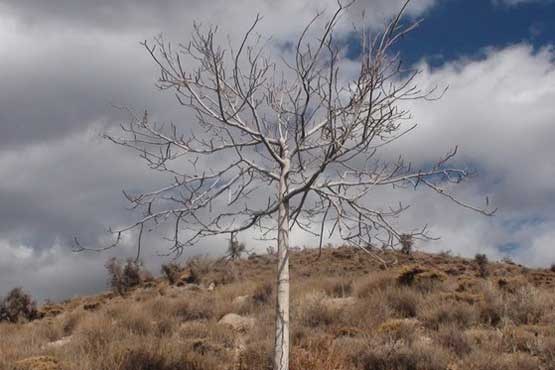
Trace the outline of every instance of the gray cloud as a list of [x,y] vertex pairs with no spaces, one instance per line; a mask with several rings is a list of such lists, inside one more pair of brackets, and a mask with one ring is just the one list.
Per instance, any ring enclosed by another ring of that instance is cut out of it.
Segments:
[[[150,189],[163,180],[147,170],[135,155],[100,139],[99,134],[127,118],[111,104],[149,110],[151,115],[161,120],[187,124],[188,115],[179,108],[171,95],[159,93],[153,86],[157,71],[137,41],[149,39],[163,30],[171,40],[184,41],[194,19],[208,20],[236,38],[259,10],[265,17],[259,31],[280,40],[289,40],[319,8],[332,7],[335,1],[235,1],[218,0],[209,2],[167,0],[162,2],[132,1],[1,1],[0,44],[0,179],[0,295],[14,285],[23,285],[40,297],[60,298],[72,294],[93,292],[105,286],[103,263],[110,255],[128,255],[134,252],[130,246],[101,255],[71,254],[71,238],[77,234],[88,244],[106,242],[106,227],[127,222],[133,218],[121,196],[120,189]],[[421,164],[446,152],[451,145],[461,144],[460,162],[477,164],[482,176],[459,190],[465,199],[476,199],[489,194],[501,209],[496,219],[478,217],[426,193],[386,191],[375,195],[376,199],[393,202],[400,198],[414,205],[403,220],[405,228],[419,225],[426,220],[443,240],[420,246],[432,250],[451,249],[466,256],[484,249],[493,256],[502,256],[497,246],[510,241],[526,246],[515,255],[519,260],[542,265],[555,255],[548,245],[555,222],[554,194],[552,185],[554,152],[548,138],[555,136],[553,118],[554,55],[548,48],[536,54],[528,46],[521,45],[501,50],[491,50],[484,59],[456,61],[436,70],[429,70],[425,64],[422,84],[450,84],[451,90],[442,101],[412,106],[419,129],[396,147]],[[401,1],[367,0],[374,10],[368,14],[368,22],[378,25],[398,8]],[[161,258],[154,256],[165,249],[156,234],[148,236],[147,264],[156,272]],[[224,247],[224,242],[210,241],[189,253],[216,252]],[[431,0],[412,2],[411,15],[422,14],[435,3]],[[305,234],[295,232],[292,243],[309,245],[315,242]],[[524,219],[538,219],[535,224],[526,228],[507,227]],[[254,241],[255,234],[242,235],[249,245],[263,248],[269,243]]]
[[[118,31],[123,30],[141,30],[155,28],[158,32],[173,29],[189,28],[193,19],[220,25],[227,32],[233,33],[233,28],[253,19],[258,12],[269,20],[271,33],[278,36],[284,33],[294,32],[319,10],[333,10],[338,2],[329,0],[307,0],[303,1],[287,0],[282,1],[262,0],[235,0],[231,2],[224,0],[203,1],[185,0],[163,0],[154,2],[145,0],[121,0],[117,1],[103,0],[78,1],[68,0],[54,0],[46,2],[38,0],[1,0],[0,9],[15,18],[26,27],[41,27],[45,25],[72,29],[87,27]],[[353,8],[353,14],[360,14],[361,9],[369,8],[368,17],[370,21],[380,21],[396,12],[403,4],[404,0],[360,0]],[[436,0],[413,0],[409,7],[409,14],[420,14],[431,6]],[[278,18],[281,22],[273,22]]]

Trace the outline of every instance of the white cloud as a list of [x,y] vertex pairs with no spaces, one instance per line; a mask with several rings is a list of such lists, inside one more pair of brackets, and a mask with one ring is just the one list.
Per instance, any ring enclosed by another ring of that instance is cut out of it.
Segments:
[[[409,157],[416,158],[418,162],[427,162],[454,145],[460,145],[460,162],[472,163],[479,171],[479,177],[475,179],[474,197],[487,194],[499,210],[492,223],[486,221],[458,222],[452,219],[449,241],[474,239],[466,248],[492,243],[486,242],[492,234],[496,235],[495,243],[517,242],[525,248],[528,253],[516,255],[524,262],[547,265],[555,258],[555,253],[535,241],[548,229],[535,227],[533,232],[515,232],[504,225],[512,221],[517,222],[538,219],[551,224],[555,219],[555,190],[552,185],[555,174],[555,149],[551,138],[555,137],[555,107],[552,103],[555,97],[555,51],[550,46],[536,51],[531,46],[522,44],[502,49],[490,49],[482,59],[454,61],[434,71],[425,66],[421,81],[431,86],[449,84],[450,89],[443,99],[437,102],[416,104],[412,107],[416,120],[420,125],[414,134],[399,141],[398,146],[405,149]],[[441,225],[445,223],[444,216],[431,218]]]

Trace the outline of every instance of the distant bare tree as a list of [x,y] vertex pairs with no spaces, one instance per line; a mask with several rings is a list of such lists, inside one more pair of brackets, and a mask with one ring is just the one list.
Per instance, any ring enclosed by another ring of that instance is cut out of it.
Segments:
[[233,232],[230,236],[228,247],[226,253],[226,257],[232,260],[235,260],[240,258],[243,254],[247,252],[245,243],[239,242],[236,237],[236,236]]
[[402,101],[438,98],[443,92],[421,89],[416,85],[417,70],[404,67],[393,48],[403,36],[415,28],[418,23],[403,25],[402,20],[408,1],[398,14],[376,35],[365,29],[357,30],[357,71],[353,76],[345,71],[346,42],[334,36],[341,17],[352,4],[339,4],[335,13],[326,22],[321,22],[323,15],[319,13],[310,21],[292,48],[292,58],[283,57],[273,61],[266,49],[266,42],[253,31],[261,20],[258,16],[235,49],[234,45],[218,46],[216,28],[204,29],[195,23],[191,43],[174,48],[160,37],[152,45],[144,41],[144,46],[160,69],[158,88],[172,91],[181,105],[194,114],[184,125],[154,123],[146,113],[141,117],[132,114],[130,122],[122,126],[123,134],[106,136],[111,141],[137,151],[151,169],[171,178],[167,186],[143,193],[125,195],[133,207],[143,213],[135,223],[114,230],[117,246],[123,233],[137,230],[139,250],[143,231],[164,224],[171,225],[171,251],[178,253],[202,238],[222,234],[230,235],[254,228],[267,238],[277,237],[278,260],[274,370],[289,369],[289,231],[296,227],[319,237],[321,246],[325,237],[337,233],[341,238],[384,262],[377,246],[397,247],[406,236],[426,238],[426,228],[408,233],[397,230],[394,221],[408,206],[401,204],[385,209],[367,206],[373,189],[385,187],[427,188],[463,207],[488,215],[494,211],[473,206],[455,198],[446,185],[462,182],[469,175],[468,171],[448,165],[457,148],[425,168],[416,168],[400,157],[394,161],[378,157],[382,149],[414,129],[414,124],[403,124],[411,118]]

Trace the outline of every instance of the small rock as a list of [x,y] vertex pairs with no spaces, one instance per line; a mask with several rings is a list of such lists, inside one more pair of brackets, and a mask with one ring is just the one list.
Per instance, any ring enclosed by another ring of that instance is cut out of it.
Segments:
[[44,347],[47,348],[59,348],[64,346],[70,343],[72,339],[72,337],[71,336],[67,336],[55,341],[51,342],[45,345]]
[[425,336],[421,336],[418,338],[418,342],[420,342],[422,344],[430,346],[433,344],[433,339],[431,337]]
[[184,286],[183,285],[183,289],[187,290],[196,291],[200,291],[201,289],[200,285],[196,284],[188,284]]
[[353,297],[347,297],[343,298],[324,298],[322,301],[323,304],[333,309],[339,309],[352,305],[356,303],[356,299]]
[[238,331],[245,331],[251,329],[255,324],[255,319],[253,318],[241,316],[233,313],[229,313],[224,316],[218,323],[220,324],[227,325]]
[[249,298],[250,298],[249,295],[241,295],[243,296],[238,296],[233,299],[233,304],[240,305],[242,305],[248,302]]
[[208,287],[207,290],[210,291],[214,291],[216,286],[217,285],[213,282],[211,282]]

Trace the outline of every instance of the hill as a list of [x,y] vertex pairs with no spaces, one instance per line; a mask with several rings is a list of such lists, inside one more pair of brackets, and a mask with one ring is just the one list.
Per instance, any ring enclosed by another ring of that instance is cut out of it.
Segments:
[[[387,253],[386,258],[398,261],[388,269],[363,252],[347,247],[325,248],[319,258],[317,250],[293,251],[291,256],[292,278],[292,370],[551,370],[555,368],[555,271],[532,269],[510,263],[493,263],[443,255]],[[273,285],[275,262],[271,254],[232,261],[218,261],[200,258],[191,261],[177,273],[175,284],[171,285],[166,279],[158,278],[127,291],[123,296],[110,292],[96,296],[75,298],[60,304],[49,304],[40,308],[43,318],[25,323],[0,323],[0,369],[40,370],[211,370],[215,369],[256,370],[271,369],[271,350],[273,330]]]

